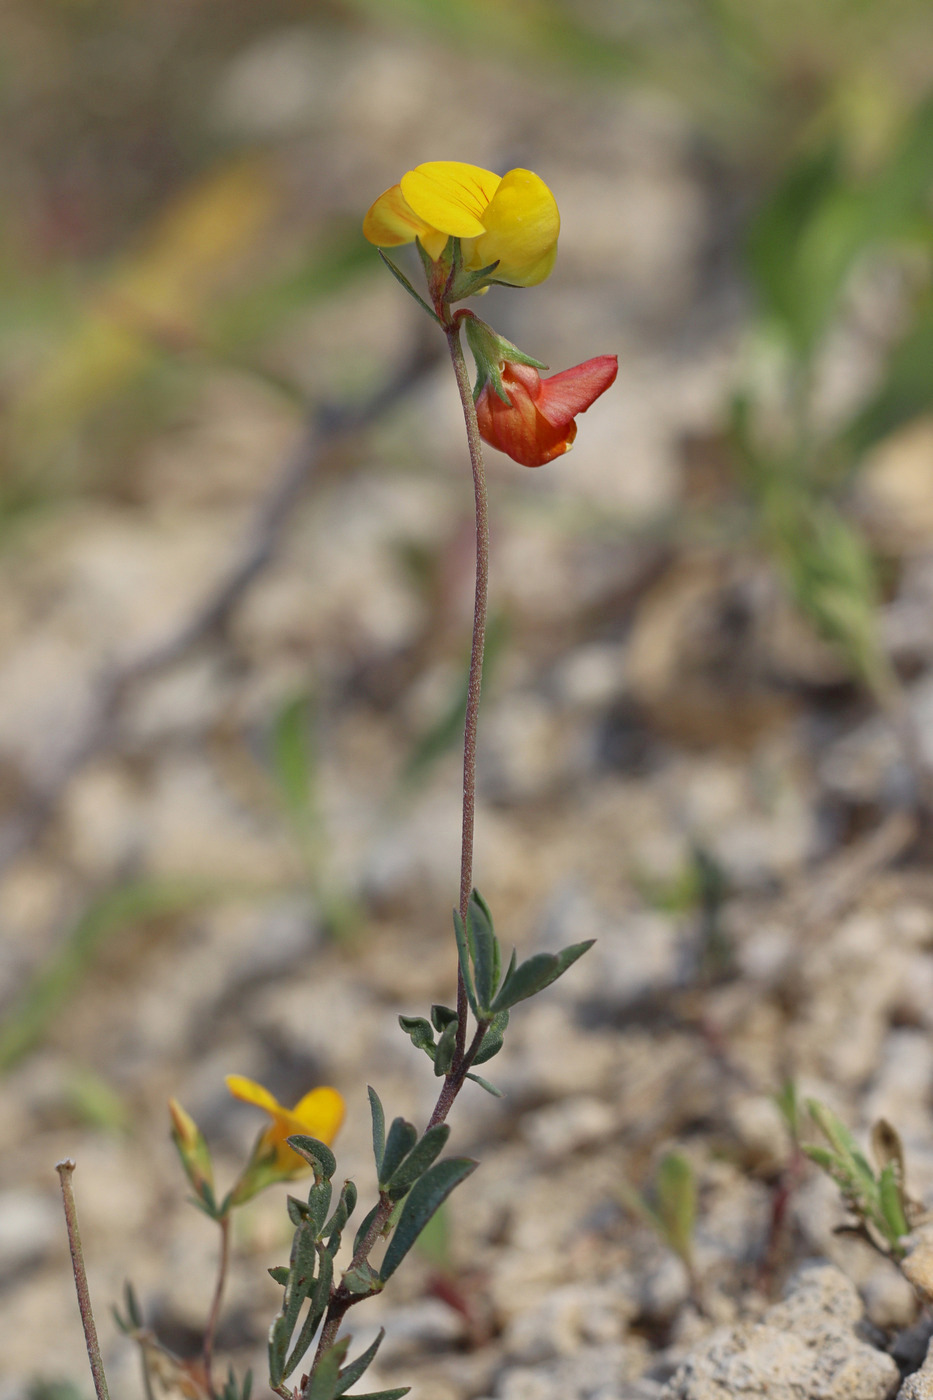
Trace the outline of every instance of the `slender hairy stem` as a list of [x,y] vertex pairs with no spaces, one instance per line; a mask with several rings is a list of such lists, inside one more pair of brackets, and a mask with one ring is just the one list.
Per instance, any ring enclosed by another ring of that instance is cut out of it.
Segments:
[[456,1058],[445,1080],[427,1127],[431,1128],[445,1121],[448,1114],[461,1088],[489,1026],[489,1022],[481,1021],[477,1025],[472,1042],[462,1055]]
[[212,1371],[214,1347],[216,1334],[229,1266],[231,1216],[227,1213],[218,1222],[221,1233],[221,1243],[217,1277],[214,1294],[205,1331],[202,1354],[205,1377],[210,1395],[214,1394]]
[[72,1178],[76,1163],[70,1159],[66,1159],[55,1165],[60,1178],[65,1216],[79,1308],[97,1400],[110,1400],[90,1298],[78,1225]]
[[[460,397],[466,429],[474,484],[476,552],[475,586],[472,640],[464,735],[463,789],[459,909],[460,916],[465,922],[473,880],[473,862],[477,725],[481,692],[487,611],[489,540],[487,496],[482,446],[469,377],[461,343],[459,322],[455,319],[446,329],[449,350]],[[458,1066],[464,1055],[467,1019],[467,996],[462,974],[458,969],[458,1028],[453,1066]],[[451,1076],[445,1085],[445,1091],[451,1087]]]
[[[452,274],[436,299],[437,318],[444,327],[465,421],[474,485],[476,533],[476,568],[472,642],[464,736],[463,790],[459,914],[465,922],[473,881],[473,855],[475,804],[476,741],[481,690],[487,611],[489,538],[487,498],[482,446],[469,377],[460,339],[460,320],[450,317],[445,302]],[[488,1027],[480,1022],[468,1049],[466,1045],[468,1001],[462,972],[458,971],[457,1015],[458,1029],[452,1065],[445,1078],[428,1127],[444,1122],[457,1096]],[[342,1284],[331,1296],[310,1374],[312,1377],[326,1350],[334,1344],[341,1323],[348,1309],[368,1294],[349,1294]],[[366,1261],[390,1215],[394,1204],[385,1197],[349,1267],[356,1268]]]
[[459,912],[465,921],[472,886],[477,722],[480,702],[487,610],[489,541],[487,498],[482,446],[467,368],[460,340],[459,325],[455,324],[447,333],[448,344],[459,391],[467,433],[474,485],[476,532],[476,571],[472,642],[464,737],[463,804]]

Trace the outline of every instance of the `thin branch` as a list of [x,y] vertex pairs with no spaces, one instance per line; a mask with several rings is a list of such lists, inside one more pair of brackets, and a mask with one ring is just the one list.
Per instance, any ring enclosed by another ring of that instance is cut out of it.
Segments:
[[90,1298],[88,1284],[79,1232],[72,1179],[76,1164],[72,1159],[64,1159],[55,1166],[60,1178],[64,1209],[79,1308],[97,1400],[110,1400]]
[[421,339],[396,372],[360,404],[325,403],[312,410],[296,443],[284,461],[267,494],[260,500],[243,544],[223,576],[179,628],[144,651],[99,675],[90,721],[43,784],[34,791],[16,820],[0,833],[0,873],[42,834],[70,780],[97,754],[107,747],[123,704],[133,688],[179,661],[210,635],[222,630],[249,587],[271,562],[297,502],[329,448],[372,426],[389,408],[407,398],[437,362],[438,356],[426,339]]

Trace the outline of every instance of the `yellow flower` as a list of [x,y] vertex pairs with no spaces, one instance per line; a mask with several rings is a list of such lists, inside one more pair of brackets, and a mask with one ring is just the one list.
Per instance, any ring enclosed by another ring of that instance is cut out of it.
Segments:
[[472,272],[498,261],[494,279],[516,286],[530,286],[542,282],[551,273],[556,257],[560,220],[556,202],[550,190],[536,174],[518,167],[502,177],[476,166],[456,161],[436,161],[418,165],[376,200],[363,221],[364,236],[378,247],[392,247],[418,240],[435,262],[441,255],[449,237],[460,238],[464,267]]
[[311,1136],[329,1145],[336,1136],[342,1123],[345,1110],[344,1101],[338,1091],[329,1087],[319,1087],[309,1092],[291,1109],[285,1108],[261,1085],[243,1076],[231,1075],[226,1077],[226,1085],[234,1097],[263,1109],[272,1120],[257,1142],[252,1155],[252,1163],[266,1162],[279,1180],[308,1171],[308,1163],[287,1144],[287,1137],[294,1135]]

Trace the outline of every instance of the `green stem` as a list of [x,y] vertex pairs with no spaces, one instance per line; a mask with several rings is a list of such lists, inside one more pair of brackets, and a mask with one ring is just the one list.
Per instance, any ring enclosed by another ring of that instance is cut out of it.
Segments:
[[[476,553],[475,584],[472,641],[464,735],[463,787],[459,912],[465,923],[473,882],[473,865],[477,726],[480,702],[487,613],[489,545],[488,507],[482,445],[468,372],[460,339],[460,318],[455,318],[446,328],[448,345],[464,416],[474,484]],[[463,1060],[467,1019],[467,999],[462,974],[458,974],[458,1030],[454,1064]]]
[[97,1400],[110,1400],[91,1303],[78,1226],[72,1179],[76,1164],[72,1159],[66,1159],[55,1165],[60,1178],[65,1216],[79,1308]]
[[216,1285],[204,1336],[202,1354],[205,1377],[210,1395],[215,1395],[212,1373],[213,1359],[216,1334],[229,1266],[231,1215],[225,1214],[218,1221],[221,1232],[221,1246]]

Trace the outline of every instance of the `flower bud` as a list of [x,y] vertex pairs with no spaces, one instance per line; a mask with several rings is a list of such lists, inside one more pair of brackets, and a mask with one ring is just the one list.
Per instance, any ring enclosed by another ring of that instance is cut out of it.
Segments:
[[214,1214],[215,1204],[212,1162],[206,1142],[198,1126],[176,1099],[170,1098],[169,1109],[172,1121],[172,1137],[189,1180],[200,1202],[209,1214]]
[[575,415],[585,411],[616,379],[618,364],[615,355],[602,355],[543,380],[534,365],[507,360],[500,366],[500,379],[506,402],[497,392],[492,377],[484,384],[476,401],[477,420],[482,439],[523,465],[537,467],[568,451],[576,436]]

